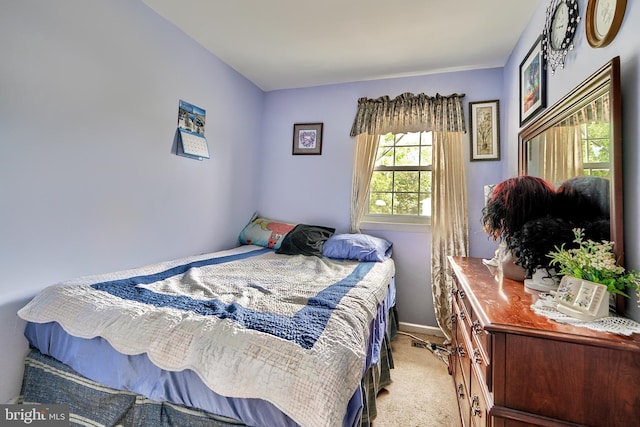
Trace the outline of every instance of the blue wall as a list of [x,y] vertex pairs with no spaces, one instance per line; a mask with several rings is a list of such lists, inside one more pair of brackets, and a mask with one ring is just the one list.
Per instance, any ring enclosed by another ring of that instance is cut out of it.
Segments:
[[[261,146],[261,157],[263,165],[259,181],[259,210],[265,215],[280,219],[335,226],[341,232],[348,231],[355,138],[349,136],[359,97],[376,98],[385,95],[393,97],[405,92],[448,95],[454,93],[464,93],[464,108],[468,111],[468,102],[501,99],[503,80],[502,68],[429,75],[417,77],[382,80],[290,90],[273,91],[266,94],[264,114],[264,135]],[[378,230],[362,230],[386,238],[394,242],[394,256],[397,266],[397,304],[401,322],[436,327],[430,284],[431,233],[426,225],[421,232]],[[487,239],[480,226],[480,212],[483,205],[483,184],[500,182],[502,174],[501,162],[467,162],[467,182],[469,189],[470,251],[477,256],[492,257],[496,245]],[[324,122],[324,130],[322,156],[291,156],[293,123]],[[469,158],[469,146],[464,157]]]
[[[626,12],[618,35],[608,47],[595,49],[590,46],[586,38],[584,17],[586,12],[587,0],[579,0],[580,13],[583,19],[578,26],[578,30],[574,39],[574,49],[567,54],[565,68],[556,71],[554,75],[548,74],[548,87],[547,98],[549,107],[556,102],[614,57],[619,56],[621,63],[622,106],[623,114],[622,125],[624,204],[625,265],[630,268],[640,269],[640,230],[638,222],[640,215],[640,197],[638,199],[640,154],[638,147],[638,137],[640,133],[640,36],[640,1],[627,1]],[[504,69],[504,89],[506,104],[505,126],[508,132],[507,157],[507,175],[517,175],[517,135],[519,131],[519,106],[518,101],[519,65],[543,28],[547,2],[538,9],[511,55]],[[634,298],[627,301],[627,311],[630,317],[640,321],[640,311]]]
[[[330,225],[347,231],[354,141],[348,136],[359,97],[394,96],[404,92],[435,94],[465,93],[465,109],[469,102],[499,99],[501,115],[501,161],[467,163],[471,256],[491,257],[495,246],[481,231],[479,221],[483,201],[482,186],[517,174],[518,94],[518,67],[543,26],[546,3],[538,9],[504,68],[469,71],[264,93],[140,2],[125,0],[67,0],[63,2],[23,0],[4,3],[0,17],[0,143],[3,149],[0,158],[0,274],[1,366],[0,403],[17,396],[27,344],[22,334],[24,325],[14,314],[35,292],[52,283],[81,275],[111,271],[236,245],[237,234],[254,210],[279,219]],[[614,56],[621,55],[623,88],[624,130],[625,229],[627,266],[640,269],[638,174],[639,97],[640,3],[629,1],[621,32],[611,45],[602,49],[589,48],[581,22],[574,50],[568,56],[566,69],[549,78],[548,99],[552,104]],[[370,230],[393,241],[398,269],[398,304],[401,322],[435,327],[430,287],[430,233]],[[195,104],[207,110],[206,131],[212,158],[201,162],[172,155],[179,98]],[[291,156],[293,123],[324,122],[323,156]],[[583,15],[587,0],[580,0]]]
[[[0,19],[0,142],[2,149],[0,156],[0,316],[2,320],[0,362],[3,367],[0,403],[17,396],[23,367],[20,361],[27,350],[22,324],[15,315],[17,308],[46,285],[85,274],[107,272],[234,246],[239,231],[255,209],[257,156],[255,148],[259,139],[264,96],[263,92],[138,1],[118,0],[93,1],[69,0],[62,2],[20,0],[3,2]],[[180,98],[207,110],[206,134],[212,155],[210,160],[196,161],[172,154]]]

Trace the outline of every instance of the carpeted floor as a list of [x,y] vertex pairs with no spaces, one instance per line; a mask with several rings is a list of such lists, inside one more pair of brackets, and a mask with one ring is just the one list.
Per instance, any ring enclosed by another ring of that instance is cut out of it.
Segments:
[[[377,417],[373,423],[373,427],[456,427],[461,426],[454,386],[452,377],[448,374],[447,365],[430,350],[412,346],[412,337],[401,333],[392,343],[392,347],[395,367],[391,372],[392,383],[378,394],[377,401]],[[443,342],[440,338],[416,334],[410,334],[416,337],[435,344]]]

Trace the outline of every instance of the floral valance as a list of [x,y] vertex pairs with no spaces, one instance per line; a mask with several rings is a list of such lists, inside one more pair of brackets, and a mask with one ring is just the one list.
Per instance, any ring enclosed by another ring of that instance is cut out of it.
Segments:
[[376,99],[362,98],[358,99],[358,110],[351,131],[350,136],[356,136],[363,133],[383,135],[390,132],[395,133],[431,131],[465,132],[464,110],[462,104],[463,94],[453,94],[449,96],[442,96],[438,94],[434,97],[421,94],[404,93],[393,99],[385,96]]

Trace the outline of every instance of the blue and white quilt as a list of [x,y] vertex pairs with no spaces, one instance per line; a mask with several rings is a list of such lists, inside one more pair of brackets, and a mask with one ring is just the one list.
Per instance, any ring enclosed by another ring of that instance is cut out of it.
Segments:
[[82,338],[102,337],[121,353],[131,355],[146,353],[150,360],[160,368],[171,371],[192,370],[215,392],[229,397],[262,399],[270,402],[298,423],[305,426],[341,426],[347,404],[360,383],[364,371],[370,327],[395,272],[393,261],[377,262],[338,261],[319,257],[278,255],[273,250],[247,244],[231,250],[196,256],[124,271],[75,279],[46,288],[17,314],[26,321],[37,323],[57,322],[71,335]]

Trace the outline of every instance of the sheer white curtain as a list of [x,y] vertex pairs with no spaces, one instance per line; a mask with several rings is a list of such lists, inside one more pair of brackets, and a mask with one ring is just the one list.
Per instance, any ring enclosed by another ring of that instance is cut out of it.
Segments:
[[465,139],[463,132],[433,132],[433,139],[432,218],[432,254],[431,263],[432,291],[436,319],[447,340],[451,340],[452,328],[451,313],[453,280],[452,272],[446,256],[468,256],[468,229],[467,196],[465,159],[463,145]]
[[451,275],[446,256],[468,256],[468,232],[466,178],[463,146],[465,127],[462,100],[464,95],[454,94],[446,97],[438,95],[433,97],[422,94],[405,93],[393,99],[386,96],[375,99],[364,98],[358,99],[358,109],[351,132],[356,137],[356,152],[354,163],[350,230],[358,233],[363,213],[368,202],[369,188],[380,136],[389,133],[399,133],[433,131],[432,205],[432,291],[437,322],[447,338],[451,338]]
[[541,159],[540,169],[536,175],[541,177],[551,183],[557,185],[572,177],[583,175],[583,155],[580,125],[574,126],[556,126],[549,129],[540,136],[539,144],[532,146],[532,149],[538,150],[539,154],[536,158]]
[[369,196],[370,181],[374,169],[379,142],[379,135],[375,134],[371,135],[366,133],[361,133],[356,138],[356,148],[352,179],[352,190],[350,220],[350,233],[360,233],[360,222],[368,202]]

